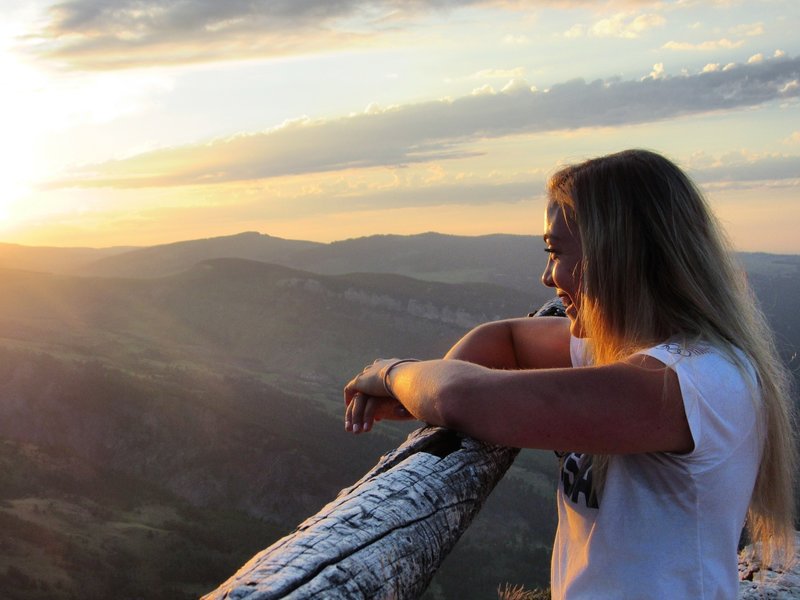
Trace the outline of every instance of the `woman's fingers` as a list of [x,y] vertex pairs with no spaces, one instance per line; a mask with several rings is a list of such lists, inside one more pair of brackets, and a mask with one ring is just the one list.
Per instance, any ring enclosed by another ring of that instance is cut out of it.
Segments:
[[358,433],[362,430],[364,410],[367,402],[367,398],[362,392],[356,392],[347,406],[345,420],[345,427],[347,431],[351,431],[354,433]]
[[345,430],[356,434],[370,431],[376,421],[385,420],[410,420],[415,418],[395,399],[371,397],[357,391],[345,408]]
[[356,392],[347,406],[345,416],[345,429],[354,433],[366,432],[370,430],[374,423],[376,410],[380,399],[367,396],[360,392]]
[[344,389],[344,400],[345,406],[349,406],[354,396],[357,392],[356,384],[357,376],[347,384]]
[[366,432],[371,430],[374,422],[376,408],[379,400],[375,398],[369,398],[366,402],[362,419],[362,431]]
[[345,429],[354,433],[358,433],[371,430],[376,420],[387,419],[399,420],[411,418],[394,399],[386,397],[386,390],[383,382],[382,369],[394,359],[376,359],[372,364],[368,365],[345,386],[343,396],[345,407]]
[[352,402],[347,400],[347,394],[345,391],[345,427],[346,431],[352,431]]
[[344,388],[344,398],[345,404],[349,404],[358,392],[370,396],[378,396],[384,394],[382,379],[379,374],[379,369],[371,365],[364,371],[354,377]]

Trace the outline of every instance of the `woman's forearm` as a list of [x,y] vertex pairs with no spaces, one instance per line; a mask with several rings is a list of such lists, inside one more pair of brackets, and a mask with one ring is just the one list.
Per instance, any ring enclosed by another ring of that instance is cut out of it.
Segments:
[[458,406],[458,400],[465,386],[469,386],[469,381],[479,379],[481,375],[486,376],[488,369],[480,365],[465,361],[448,358],[444,360],[434,360],[416,363],[403,363],[394,368],[387,379],[387,386],[392,393],[414,417],[434,425],[451,426]]
[[560,449],[603,454],[618,454],[652,452],[686,452],[692,450],[693,443],[676,374],[652,357],[635,356],[626,361],[603,366],[574,369],[508,370],[491,369],[458,360],[444,360],[401,364],[391,371],[387,385],[395,397],[417,418],[432,424],[454,429],[486,442],[517,447]]

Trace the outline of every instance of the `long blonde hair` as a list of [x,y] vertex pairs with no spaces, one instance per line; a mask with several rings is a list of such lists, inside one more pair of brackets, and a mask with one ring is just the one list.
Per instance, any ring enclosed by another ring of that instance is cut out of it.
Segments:
[[[794,476],[796,460],[793,404],[790,393],[790,377],[777,352],[771,332],[740,267],[735,263],[730,247],[698,188],[674,163],[655,153],[643,150],[628,150],[563,168],[550,178],[547,189],[552,200],[561,206],[578,229],[583,250],[580,317],[587,335],[592,338],[593,359],[597,365],[613,362],[676,336],[686,341],[704,340],[724,350],[749,380],[745,366],[733,351],[733,346],[743,351],[756,370],[763,404],[764,449],[749,509],[747,527],[752,540],[761,542],[763,559],[766,563],[774,557],[790,562],[794,552]],[[593,481],[601,486],[608,457],[593,457]]]

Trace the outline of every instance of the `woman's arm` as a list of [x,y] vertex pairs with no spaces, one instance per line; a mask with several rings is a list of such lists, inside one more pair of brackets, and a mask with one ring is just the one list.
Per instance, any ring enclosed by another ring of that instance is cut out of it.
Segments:
[[[667,451],[684,452],[692,450],[693,442],[686,418],[677,378],[674,372],[652,357],[638,355],[626,361],[606,366],[569,369],[518,370],[514,371],[493,369],[458,360],[443,360],[401,364],[391,370],[387,383],[391,392],[413,416],[432,424],[446,426],[491,443],[517,447],[541,448],[607,454]],[[363,417],[364,398],[386,396],[381,372],[388,362],[375,365],[354,379],[344,390],[352,423]]]
[[528,317],[490,322],[476,327],[458,341],[445,356],[446,359],[457,359],[496,369],[521,369],[571,367],[569,349],[569,320],[565,318],[553,317],[532,318]]
[[[461,360],[496,369],[521,369],[567,367],[571,365],[569,349],[569,319],[554,317],[522,318],[490,322],[476,327],[459,340],[446,354],[445,359]],[[345,425],[347,431],[358,433],[371,430],[374,422],[384,419],[403,420],[414,418],[396,399],[388,397],[382,389],[382,396],[346,396]]]

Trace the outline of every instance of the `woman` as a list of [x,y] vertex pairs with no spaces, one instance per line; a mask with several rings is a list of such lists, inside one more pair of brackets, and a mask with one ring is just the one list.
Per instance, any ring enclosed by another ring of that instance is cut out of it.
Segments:
[[513,319],[480,325],[461,339],[441,361],[378,360],[345,386],[345,428],[356,433],[370,430],[375,419],[410,417],[452,428],[493,444],[556,450],[562,457],[558,504],[559,524],[553,551],[551,587],[554,598],[735,598],[737,587],[737,544],[745,522],[752,538],[763,542],[763,557],[793,555],[793,505],[794,442],[788,380],[766,326],[701,194],[677,166],[653,152],[630,150],[564,168],[549,180],[544,240],[549,258],[541,281],[562,299],[568,319]]

